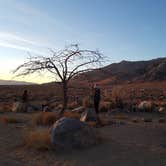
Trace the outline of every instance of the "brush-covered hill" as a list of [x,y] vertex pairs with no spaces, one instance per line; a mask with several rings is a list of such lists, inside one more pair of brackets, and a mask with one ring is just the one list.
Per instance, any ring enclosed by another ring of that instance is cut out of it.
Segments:
[[143,81],[147,82],[152,81],[161,81],[166,80],[166,58],[157,58],[159,59],[155,59],[147,61],[122,61],[119,63],[114,63],[102,68],[94,70],[90,72],[85,73],[76,78],[76,79],[81,80],[86,80],[99,82],[102,84],[110,84],[126,82]]

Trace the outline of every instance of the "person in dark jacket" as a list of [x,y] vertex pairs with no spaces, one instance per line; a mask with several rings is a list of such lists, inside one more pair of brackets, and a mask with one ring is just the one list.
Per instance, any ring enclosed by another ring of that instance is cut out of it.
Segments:
[[96,114],[100,113],[99,112],[99,110],[100,98],[101,98],[100,95],[101,94],[100,87],[96,84],[95,83],[94,90],[94,106]]
[[101,92],[100,87],[96,84],[95,83],[94,90],[94,105],[95,111],[97,115],[97,127],[99,125],[100,127],[101,123],[98,113],[99,115],[99,108],[101,97]]
[[22,102],[27,102],[28,100],[28,94],[27,90],[24,90],[22,97]]

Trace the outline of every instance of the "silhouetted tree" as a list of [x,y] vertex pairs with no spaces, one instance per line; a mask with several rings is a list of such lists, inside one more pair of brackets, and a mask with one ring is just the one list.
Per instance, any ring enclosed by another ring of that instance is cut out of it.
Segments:
[[57,52],[51,50],[52,55],[47,57],[43,56],[30,56],[30,57],[27,62],[17,67],[14,71],[17,77],[18,76],[23,76],[39,72],[47,71],[51,73],[57,78],[61,81],[63,90],[63,107],[62,114],[65,109],[66,109],[68,101],[68,94],[67,96],[68,88],[68,82],[74,77],[80,74],[91,70],[94,69],[100,65],[103,60],[103,55],[98,51],[86,50],[82,50],[80,49],[78,44],[73,44],[68,46],[64,49]]

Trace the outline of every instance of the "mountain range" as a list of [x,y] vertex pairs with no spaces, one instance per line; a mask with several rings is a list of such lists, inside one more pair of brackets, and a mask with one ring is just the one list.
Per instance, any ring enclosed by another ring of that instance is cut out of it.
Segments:
[[102,68],[97,69],[80,75],[77,79],[82,80],[82,81],[88,79],[89,81],[93,81],[98,82],[102,84],[111,84],[127,82],[144,81],[144,82],[155,81],[162,81],[166,80],[166,58],[157,58],[159,59],[155,59],[147,61],[122,61],[119,63],[113,63],[109,65]]

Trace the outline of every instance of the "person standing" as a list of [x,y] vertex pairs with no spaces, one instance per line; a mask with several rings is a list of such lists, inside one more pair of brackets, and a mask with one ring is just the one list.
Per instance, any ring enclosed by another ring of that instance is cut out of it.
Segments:
[[100,87],[96,84],[95,83],[94,90],[94,106],[96,114],[100,113],[99,112],[99,106],[101,97],[99,96],[101,96],[101,92]]
[[101,91],[99,85],[95,84],[94,89],[94,106],[97,118],[97,127],[99,125],[100,127],[101,123],[99,116],[99,108],[101,96]]
[[22,95],[22,102],[25,103],[28,101],[28,94],[27,90],[24,90],[23,94]]

